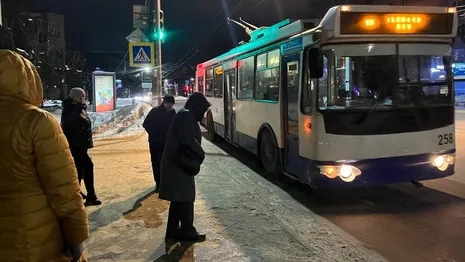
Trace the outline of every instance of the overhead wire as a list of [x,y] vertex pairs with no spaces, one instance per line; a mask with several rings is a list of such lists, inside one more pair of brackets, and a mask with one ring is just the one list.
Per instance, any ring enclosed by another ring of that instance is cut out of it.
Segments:
[[118,72],[117,71],[124,62],[125,64],[125,60],[128,55],[129,51],[127,51],[122,60],[121,61],[121,62],[114,71],[114,72]]
[[[167,75],[171,74],[172,72],[176,70],[180,67],[182,66],[188,61],[193,58],[196,54],[200,52],[201,51],[197,51],[194,55],[191,56],[179,65],[177,66],[175,70],[170,70],[170,71]],[[217,25],[210,33],[207,38],[216,32],[226,21],[227,20],[223,20],[223,22]],[[234,13],[240,6],[243,3],[248,0],[241,0],[232,10],[230,15],[234,14]],[[222,12],[227,6],[227,4],[226,3],[220,12]],[[195,47],[188,52],[189,53],[194,49],[200,45],[201,44],[197,44]],[[210,39],[209,39],[210,41],[212,40]],[[215,17],[217,17],[216,15]],[[229,1],[228,2],[229,4]]]
[[[189,55],[194,49],[195,51],[198,46],[199,48],[200,43],[197,43],[194,47],[190,48],[188,52],[180,59],[170,68],[167,70],[170,70],[175,67],[181,63],[183,59]],[[218,16],[222,14],[228,5],[231,0],[227,0],[226,2],[220,10],[219,10],[211,21],[213,21],[210,23],[214,23]],[[222,24],[222,23],[218,25],[213,29],[211,30],[207,37],[211,36]]]

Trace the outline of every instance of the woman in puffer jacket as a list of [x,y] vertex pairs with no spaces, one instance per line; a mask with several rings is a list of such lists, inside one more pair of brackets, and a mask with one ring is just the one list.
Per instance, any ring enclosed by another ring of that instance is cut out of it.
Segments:
[[43,93],[41,80],[34,66],[28,60],[17,53],[2,49],[0,53],[0,262],[12,261],[31,262],[62,261],[86,261],[81,244],[88,238],[88,227],[87,216],[80,193],[76,168],[66,139],[58,122],[52,114],[38,108],[42,101]]

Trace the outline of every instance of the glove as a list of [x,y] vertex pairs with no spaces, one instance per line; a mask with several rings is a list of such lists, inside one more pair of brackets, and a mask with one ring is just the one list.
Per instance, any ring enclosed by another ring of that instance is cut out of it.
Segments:
[[77,245],[76,244],[72,245],[68,245],[65,251],[67,256],[70,257],[72,262],[78,262],[81,257],[83,250],[84,252],[84,247],[82,243]]

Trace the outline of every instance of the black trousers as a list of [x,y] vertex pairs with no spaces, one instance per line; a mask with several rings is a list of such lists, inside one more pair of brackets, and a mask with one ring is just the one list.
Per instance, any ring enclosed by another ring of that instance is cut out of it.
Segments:
[[157,186],[161,185],[160,184],[161,164],[162,157],[163,153],[163,149],[161,149],[156,145],[152,143],[149,143],[149,148],[150,150],[152,167],[154,180],[155,181]]
[[172,202],[170,203],[166,235],[168,237],[174,237],[180,228],[180,233],[184,236],[191,236],[196,234],[197,232],[193,225],[194,219],[194,202]]
[[76,148],[71,148],[71,152],[73,156],[77,170],[79,183],[80,185],[83,179],[88,194],[88,198],[96,198],[94,183],[94,165],[88,153],[88,149]]

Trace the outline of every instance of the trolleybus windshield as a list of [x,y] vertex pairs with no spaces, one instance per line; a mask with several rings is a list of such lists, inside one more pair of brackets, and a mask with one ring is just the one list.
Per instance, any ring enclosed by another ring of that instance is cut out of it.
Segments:
[[[330,81],[320,80],[319,95],[319,108],[340,110],[349,109],[368,109],[372,108],[387,109],[395,107],[405,108],[449,106],[453,104],[452,75],[449,56],[401,55],[382,55],[380,56],[342,56],[336,57]],[[434,68],[443,68],[439,72]]]

